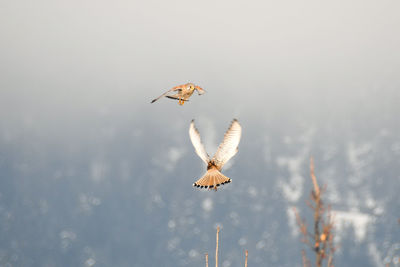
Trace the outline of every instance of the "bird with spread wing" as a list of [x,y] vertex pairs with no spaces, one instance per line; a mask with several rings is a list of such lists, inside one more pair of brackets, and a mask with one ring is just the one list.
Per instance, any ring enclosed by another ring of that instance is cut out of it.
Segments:
[[183,105],[185,101],[189,101],[189,99],[196,89],[199,95],[205,94],[205,90],[198,86],[193,84],[194,83],[186,83],[188,84],[181,85],[174,87],[166,92],[160,96],[152,100],[151,103],[153,103],[159,99],[163,97],[166,97],[172,99],[179,100],[179,105]]
[[194,187],[210,189],[215,189],[217,192],[217,187],[224,184],[231,182],[231,179],[227,177],[220,172],[224,164],[238,152],[238,146],[240,141],[241,135],[241,127],[238,121],[234,119],[231,124],[229,128],[225,134],[222,142],[219,146],[213,158],[210,159],[209,155],[207,153],[201,140],[200,135],[194,124],[194,120],[190,123],[189,133],[191,141],[194,147],[197,154],[207,165],[207,170],[206,174],[193,184]]

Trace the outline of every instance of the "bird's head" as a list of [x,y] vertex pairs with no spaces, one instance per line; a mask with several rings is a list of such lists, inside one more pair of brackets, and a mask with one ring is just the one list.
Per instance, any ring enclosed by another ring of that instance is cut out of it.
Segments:
[[192,83],[188,83],[185,85],[186,89],[187,90],[191,92],[193,92],[195,89],[195,85]]
[[195,90],[197,90],[198,94],[201,95],[205,93],[206,91],[199,86],[195,85],[191,83],[189,83],[188,82],[187,87],[192,93]]

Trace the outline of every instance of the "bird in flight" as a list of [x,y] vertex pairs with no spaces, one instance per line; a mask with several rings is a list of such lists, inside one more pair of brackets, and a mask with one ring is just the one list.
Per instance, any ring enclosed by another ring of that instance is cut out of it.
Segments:
[[189,101],[189,99],[196,89],[199,95],[203,95],[206,91],[200,87],[192,83],[186,83],[188,84],[181,85],[174,87],[166,92],[160,96],[152,100],[151,103],[153,103],[162,97],[166,97],[172,99],[179,100],[179,105],[183,105],[185,101]]
[[218,186],[231,182],[231,179],[227,177],[220,172],[224,164],[238,152],[238,146],[240,141],[241,135],[241,127],[238,121],[234,119],[231,124],[229,128],[225,134],[222,142],[219,146],[213,158],[210,159],[209,155],[207,153],[201,140],[200,135],[194,124],[194,120],[190,123],[189,133],[191,141],[194,147],[197,154],[207,165],[207,171],[205,175],[198,180],[193,184],[194,187],[203,188],[214,189],[216,192]]

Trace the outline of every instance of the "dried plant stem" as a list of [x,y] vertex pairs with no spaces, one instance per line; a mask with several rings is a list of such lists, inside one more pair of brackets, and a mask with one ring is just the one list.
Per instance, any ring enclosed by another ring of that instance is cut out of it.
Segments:
[[220,229],[218,225],[217,229],[216,238],[216,252],[215,261],[216,267],[218,267],[218,249],[219,237],[219,233]]
[[205,254],[206,263],[206,267],[208,267],[208,253]]
[[320,218],[321,202],[317,200],[316,205],[317,203],[316,208],[314,212],[314,237],[316,254],[316,265],[317,267],[321,267],[322,266],[323,254],[323,249],[321,250],[321,237],[319,229],[320,221],[321,223]]
[[334,267],[333,264],[333,254],[331,253],[330,252],[327,264],[328,267]]
[[310,172],[312,180],[314,187],[315,193],[318,197],[320,195],[320,191],[317,181],[314,171],[314,161],[312,157],[310,159]]
[[245,253],[245,267],[249,266],[247,265],[248,257],[248,250],[246,250]]
[[[306,204],[314,211],[314,216],[313,233],[310,233],[307,228],[305,221],[301,219],[295,207],[293,208],[300,231],[303,236],[302,242],[311,247],[315,254],[315,267],[323,267],[323,262],[325,259],[328,267],[333,267],[333,256],[335,249],[333,242],[333,221],[330,210],[330,207],[326,208],[322,200],[322,196],[324,189],[321,191],[314,172],[314,162],[312,157],[310,160],[310,175],[312,180],[313,186],[310,199]],[[302,251],[303,265],[304,267],[312,265],[307,258],[305,251]]]

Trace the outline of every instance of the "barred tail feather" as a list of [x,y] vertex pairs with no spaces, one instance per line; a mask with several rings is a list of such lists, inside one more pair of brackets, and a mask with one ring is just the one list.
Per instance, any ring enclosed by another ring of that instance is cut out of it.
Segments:
[[231,179],[227,177],[220,172],[216,169],[212,168],[214,169],[209,169],[206,173],[206,174],[193,184],[194,187],[203,188],[213,189],[217,190],[217,187],[221,185],[226,184],[231,182]]

